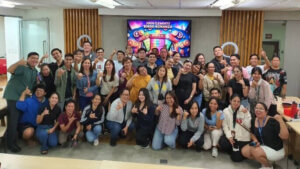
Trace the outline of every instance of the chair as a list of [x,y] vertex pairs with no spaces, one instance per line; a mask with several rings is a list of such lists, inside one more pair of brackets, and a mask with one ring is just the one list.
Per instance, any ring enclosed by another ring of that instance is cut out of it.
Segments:
[[6,114],[5,114],[2,112],[0,112],[0,138],[4,145],[4,151],[6,154],[7,150],[7,141],[6,137],[7,123],[7,118]]

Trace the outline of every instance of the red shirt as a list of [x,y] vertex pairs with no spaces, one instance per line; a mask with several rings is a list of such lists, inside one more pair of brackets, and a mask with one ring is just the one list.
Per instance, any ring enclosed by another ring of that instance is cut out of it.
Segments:
[[[75,112],[74,113],[76,119],[75,119],[72,123],[67,131],[67,132],[71,132],[75,129],[76,129],[77,126],[76,125],[77,122],[79,122],[81,117],[80,117],[79,113]],[[66,113],[65,112],[61,114],[60,115],[58,119],[58,121],[59,125],[64,124],[65,126],[69,123],[69,119]]]

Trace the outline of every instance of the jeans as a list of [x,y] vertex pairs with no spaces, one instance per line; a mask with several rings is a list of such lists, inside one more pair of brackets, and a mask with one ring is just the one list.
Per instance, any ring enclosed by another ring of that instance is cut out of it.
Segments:
[[91,130],[87,131],[86,131],[85,135],[88,142],[92,142],[97,139],[98,139],[98,138],[102,131],[102,127],[99,123],[99,125],[95,125]]
[[21,113],[16,107],[16,102],[18,101],[8,100],[7,101],[7,106],[8,110],[7,119],[7,143],[8,147],[12,147],[17,144],[17,135],[18,137],[17,129],[18,125],[19,117]]
[[[122,129],[126,126],[126,122],[120,123],[112,121],[108,121],[107,120],[106,125],[110,132],[111,138],[111,140],[116,141],[118,140],[119,136],[121,133]],[[133,122],[129,125],[128,130],[128,131],[132,131],[135,127],[134,128],[134,124]]]
[[250,108],[249,104],[248,99],[242,99],[241,102],[241,106],[242,104],[245,108],[249,109]]
[[48,130],[52,128],[54,126],[48,125],[38,125],[37,129],[36,130],[36,135],[39,140],[41,144],[41,151],[45,151],[49,149],[49,147],[53,147],[57,146],[58,140],[57,133],[55,132],[48,134]]
[[195,100],[198,104],[199,108],[201,108],[202,100],[202,93],[198,95],[199,96],[194,97],[194,102]]
[[87,105],[91,103],[91,97],[79,96],[79,107],[82,112],[83,110]]
[[152,148],[155,150],[159,150],[163,148],[163,144],[165,144],[171,148],[173,148],[173,150],[176,146],[176,139],[178,132],[178,130],[176,126],[174,130],[171,134],[167,135],[162,133],[161,132],[158,128],[157,126],[154,133],[154,135],[152,143]]

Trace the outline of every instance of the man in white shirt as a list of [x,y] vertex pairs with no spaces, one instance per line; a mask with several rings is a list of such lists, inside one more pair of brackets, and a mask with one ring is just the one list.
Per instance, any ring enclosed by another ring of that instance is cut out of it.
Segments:
[[137,59],[133,54],[133,50],[131,46],[129,45],[127,45],[125,49],[126,49],[125,53],[127,54],[124,56],[131,58],[132,60],[133,61]]
[[[110,57],[108,58],[114,61],[115,67],[115,71],[117,75],[119,72],[123,67],[123,66],[122,62],[125,57],[125,52],[124,52],[121,50],[119,50],[116,52],[116,48],[110,56]],[[117,60],[113,60],[114,59],[113,58],[115,54],[117,54]]]
[[[246,69],[249,75],[251,75],[251,72],[254,67],[258,67],[261,68],[261,69],[263,73],[267,71],[270,68],[271,64],[267,56],[266,57],[266,53],[267,52],[263,51],[261,53],[261,59],[262,57],[265,61],[265,64],[263,65],[258,65],[258,62],[260,58],[259,58],[257,54],[251,54],[250,57],[250,65],[247,66]],[[251,77],[250,81],[252,79]]]
[[102,48],[97,48],[96,51],[97,58],[95,59],[93,64],[93,68],[97,70],[97,72],[103,72],[104,70],[104,65],[107,59],[104,58],[104,49]]

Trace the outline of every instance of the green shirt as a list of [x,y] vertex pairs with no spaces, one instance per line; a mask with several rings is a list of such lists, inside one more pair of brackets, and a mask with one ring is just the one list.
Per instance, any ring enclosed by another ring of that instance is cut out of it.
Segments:
[[[59,96],[60,102],[64,102],[65,100],[65,96],[67,85],[68,74],[67,70],[60,78],[57,77],[58,71],[60,69],[57,69],[55,74],[55,78],[54,83],[56,87],[56,92],[57,92]],[[77,75],[76,77],[75,71],[72,66],[71,71],[71,88],[72,94],[76,87]],[[64,70],[66,70],[66,67],[64,66],[62,67],[60,67]]]
[[33,88],[36,83],[37,73],[39,72],[35,69],[37,68],[32,68],[27,65],[25,65],[27,66],[22,65],[18,66],[12,75],[6,87],[3,97],[4,98],[7,100],[17,101],[18,100],[22,93],[26,88],[28,85],[28,88],[32,91]]

